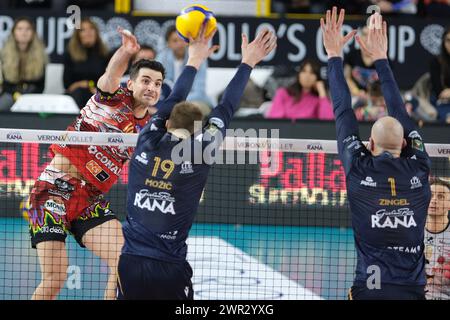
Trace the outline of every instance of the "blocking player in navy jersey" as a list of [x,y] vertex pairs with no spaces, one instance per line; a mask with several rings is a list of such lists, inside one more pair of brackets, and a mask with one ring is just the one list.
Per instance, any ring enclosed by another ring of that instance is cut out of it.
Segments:
[[337,9],[333,8],[332,12],[327,11],[326,22],[321,18],[324,45],[328,55],[328,75],[336,122],[338,150],[346,176],[346,183],[357,255],[357,262],[354,283],[349,293],[349,299],[424,299],[425,273],[424,244],[424,228],[431,195],[428,179],[430,168],[430,161],[421,138],[407,114],[396,83],[387,60],[387,26],[378,12],[371,16],[367,41],[355,37],[362,49],[374,60],[389,114],[374,123],[367,148],[360,140],[357,122],[351,106],[351,96],[343,74],[342,47],[356,34],[355,30],[344,36],[340,34],[344,18],[344,10],[337,16]]
[[[202,113],[196,105],[188,102],[182,102],[174,105],[170,98],[164,102],[148,124],[139,135],[136,149],[130,163],[127,202],[127,218],[123,228],[125,243],[119,261],[118,299],[193,299],[192,270],[186,259],[187,249],[186,241],[205,185],[210,166],[214,162],[215,152],[223,138],[242,95],[253,67],[276,47],[276,36],[266,28],[258,34],[253,42],[249,43],[246,36],[242,35],[242,61],[234,77],[230,82],[219,104],[211,113],[204,126],[200,126],[200,130],[194,130],[194,121],[202,121]],[[200,40],[204,47],[204,58],[209,55],[207,42]],[[183,72],[195,73],[195,69],[188,65]]]

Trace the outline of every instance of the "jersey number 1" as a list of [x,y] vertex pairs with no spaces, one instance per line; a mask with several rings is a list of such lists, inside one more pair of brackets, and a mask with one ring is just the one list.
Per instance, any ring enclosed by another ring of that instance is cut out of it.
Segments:
[[390,181],[391,191],[391,195],[395,197],[396,195],[396,190],[395,179],[393,177],[389,177],[391,178],[388,178],[389,183]]

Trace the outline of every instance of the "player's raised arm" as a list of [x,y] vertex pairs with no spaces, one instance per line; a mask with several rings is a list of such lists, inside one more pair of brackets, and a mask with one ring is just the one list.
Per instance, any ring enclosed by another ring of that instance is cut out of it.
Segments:
[[382,16],[378,13],[374,13],[370,18],[368,35],[365,41],[357,35],[356,38],[357,41],[364,52],[373,59],[381,84],[383,95],[385,99],[389,115],[397,119],[403,126],[406,138],[410,132],[415,130],[415,125],[408,115],[398,87],[387,59],[388,40],[387,35],[387,26],[386,21],[383,21]]
[[196,74],[203,62],[215,51],[220,47],[217,45],[209,46],[209,43],[215,35],[217,28],[208,36],[206,36],[206,29],[207,25],[203,24],[198,36],[194,39],[189,35],[188,60],[181,74],[178,78],[170,95],[161,105],[157,113],[160,118],[167,119],[176,103],[186,100],[187,97],[190,91]]
[[108,64],[105,72],[99,79],[97,83],[97,88],[102,91],[106,93],[114,93],[118,89],[120,85],[120,81],[122,77],[126,71],[131,57],[139,51],[140,47],[135,36],[131,34],[128,30],[125,30],[119,27],[118,31],[122,36],[122,45],[116,51],[110,60]]
[[250,76],[251,70],[277,46],[277,39],[275,34],[267,29],[261,30],[253,41],[249,43],[246,35],[242,33],[242,43],[241,47],[242,51],[242,60],[233,79],[229,83],[225,90],[221,100],[217,107],[211,112],[209,119],[218,118],[222,120],[224,124],[220,129],[223,131],[227,128],[236,110]]
[[[350,137],[358,137],[359,134],[357,121],[351,105],[351,96],[349,88],[344,77],[342,53],[344,45],[355,35],[356,31],[353,31],[344,36],[342,34],[342,29],[345,13],[343,9],[340,10],[339,17],[337,15],[337,8],[333,7],[332,11],[327,10],[325,22],[322,17],[320,21],[323,35],[323,41],[328,57],[328,78],[331,96],[336,123],[337,139],[339,152],[342,157],[344,150],[344,140]],[[345,168],[345,161],[343,161],[344,165]]]

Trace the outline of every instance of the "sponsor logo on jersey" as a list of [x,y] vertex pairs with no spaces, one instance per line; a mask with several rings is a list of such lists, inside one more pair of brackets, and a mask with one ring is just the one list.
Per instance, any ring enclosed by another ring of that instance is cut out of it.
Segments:
[[58,190],[62,191],[63,192],[71,192],[75,190],[75,187],[71,184],[63,179],[57,178],[54,183]]
[[419,245],[417,246],[412,247],[396,246],[388,246],[387,249],[394,250],[405,253],[414,253],[412,254],[420,253],[421,251],[421,246]]
[[146,179],[145,181],[145,185],[154,188],[156,188],[164,190],[168,190],[168,191],[172,190],[173,187],[171,182],[167,181],[160,180]]
[[154,212],[156,209],[165,214],[169,213],[172,215],[176,215],[174,208],[175,199],[171,195],[170,193],[164,192],[157,192],[151,193],[147,189],[142,189],[137,193],[135,194],[134,205],[135,206],[141,209],[145,209]]
[[371,222],[372,228],[387,228],[396,229],[400,226],[407,228],[418,226],[417,225],[414,219],[414,212],[408,208],[401,208],[396,210],[388,211],[385,209],[378,210],[376,213],[371,216]]
[[8,134],[7,132],[6,139],[9,140],[16,140],[14,141],[22,140],[22,137],[20,132],[9,132]]
[[45,202],[44,207],[48,210],[57,214],[62,215],[66,215],[66,209],[64,204],[62,203],[58,203],[51,199],[50,199]]
[[150,131],[157,131],[158,129],[158,127],[153,123],[151,123],[150,127]]
[[411,185],[411,189],[414,189],[422,187],[422,185],[419,178],[415,176],[410,180]]
[[366,180],[361,180],[360,185],[362,185],[372,187],[376,187],[377,185],[377,183],[373,181],[372,177],[367,176],[365,179]]
[[103,170],[101,166],[97,164],[94,160],[90,160],[86,165],[87,170],[93,174],[100,182],[104,182],[105,181],[109,178],[109,174],[108,174]]
[[171,240],[175,240],[176,238],[177,233],[178,235],[178,231],[176,230],[174,231],[168,232],[160,235],[160,238],[162,239]]
[[386,206],[402,206],[409,205],[409,204],[408,200],[403,198],[404,199],[379,199],[379,205]]
[[65,200],[69,200],[71,196],[71,194],[67,192],[63,192],[59,190],[49,189],[48,192],[49,194],[61,197],[65,199]]
[[47,226],[43,226],[40,231],[42,233],[52,233],[61,234],[65,234],[65,233],[62,227],[58,226],[53,226],[51,227]]
[[192,167],[192,163],[189,161],[184,161],[181,165],[180,175],[181,174],[187,174],[192,173],[194,172]]
[[[98,150],[96,146],[89,146],[88,151],[91,154],[98,160],[107,168],[116,175],[118,176],[121,172],[121,168],[120,168],[105,155],[100,151]],[[107,179],[106,177],[105,180]]]
[[135,159],[139,162],[145,165],[149,164],[148,163],[147,154],[144,152],[140,153],[142,154],[136,156]]

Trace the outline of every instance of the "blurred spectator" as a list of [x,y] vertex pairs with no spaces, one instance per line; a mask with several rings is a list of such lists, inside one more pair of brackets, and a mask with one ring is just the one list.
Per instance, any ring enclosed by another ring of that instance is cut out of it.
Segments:
[[281,87],[287,87],[297,81],[298,75],[294,68],[288,65],[278,65],[274,67],[273,71],[264,84],[263,89],[265,93],[265,99],[271,101],[274,97],[277,90]]
[[309,60],[305,60],[302,64],[295,83],[289,87],[278,89],[276,93],[271,106],[265,118],[311,119],[333,119],[333,113],[331,103],[327,96],[324,82],[320,79],[320,67],[317,62]]
[[371,0],[372,4],[379,6],[382,14],[394,14],[398,13],[403,14],[417,14],[417,0]]
[[9,111],[11,107],[21,94],[32,93],[42,93],[45,85],[45,76],[46,66],[49,60],[48,56],[45,51],[45,45],[39,38],[36,33],[36,29],[32,20],[26,17],[21,17],[16,20],[14,24],[10,35],[0,53],[1,68],[3,81],[2,86],[2,92],[0,98],[0,111]]
[[[180,75],[183,68],[187,61],[188,55],[187,44],[177,34],[175,26],[172,26],[167,29],[166,36],[167,48],[162,51],[157,57],[157,60],[162,63],[166,70],[166,77],[165,82],[172,86]],[[206,93],[206,73],[208,66],[207,60],[205,61],[197,72],[190,93],[186,100],[197,104],[205,115],[209,114],[213,105]]]
[[55,1],[51,0],[5,0],[7,1],[2,1],[4,6],[7,6],[5,7],[11,9],[32,8],[45,8],[50,9]]
[[[366,98],[369,85],[374,82],[378,80],[378,76],[373,62],[370,56],[366,55],[362,50],[357,50],[353,49],[345,58],[345,66],[344,71],[346,79],[353,97],[362,98]],[[361,39],[367,37],[368,27],[363,27],[360,33]]]
[[326,9],[326,0],[279,0],[274,2],[274,8],[277,12],[282,13],[323,13]]
[[369,84],[366,98],[360,97],[356,102],[353,107],[356,117],[358,121],[375,121],[382,117],[387,115],[387,110],[381,88],[381,84],[378,80]]
[[441,45],[441,53],[432,59],[430,66],[430,71],[432,95],[431,100],[436,107],[438,112],[438,120],[450,123],[450,28],[447,28],[443,33]]
[[431,17],[436,17],[449,18],[450,16],[450,0],[421,0],[420,3],[422,6],[423,15],[425,15]]
[[80,29],[75,30],[69,42],[66,53],[64,55],[64,86],[66,89],[66,93],[73,97],[79,107],[82,108],[95,91],[98,78],[104,73],[108,62],[108,50],[100,36],[98,27],[88,18],[83,18],[81,22]]
[[345,8],[346,14],[365,14],[367,13],[367,9],[371,4],[372,6],[372,1],[370,0],[328,0],[326,8],[328,9],[333,7],[334,6]]

